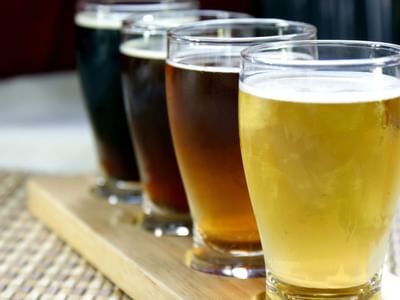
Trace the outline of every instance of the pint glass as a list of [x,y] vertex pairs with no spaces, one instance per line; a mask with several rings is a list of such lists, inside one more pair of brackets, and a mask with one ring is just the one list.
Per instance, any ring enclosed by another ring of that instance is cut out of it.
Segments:
[[196,6],[196,2],[185,0],[177,0],[166,2],[161,0],[147,1],[97,1],[83,0],[78,2],[76,16],[75,14],[77,62],[85,103],[95,138],[99,163],[102,173],[97,179],[97,183],[94,192],[112,202],[121,201],[137,201],[140,197],[140,187],[136,183],[139,179],[138,172],[124,108],[121,83],[121,72],[119,50],[122,19],[133,13],[143,13],[151,11],[174,9],[186,9]]
[[313,26],[301,23],[269,19],[232,19],[230,20],[210,20],[179,27],[170,31],[166,72],[167,102],[169,118],[174,146],[187,195],[194,224],[194,244],[189,256],[189,264],[192,268],[205,272],[242,278],[264,275],[264,264],[259,237],[244,176],[239,144],[238,119],[238,83],[240,52],[244,47],[262,42],[315,37],[315,30]]
[[400,189],[400,46],[382,43],[353,41],[289,41],[252,47],[242,51],[242,66],[240,76],[239,114],[241,150],[247,183],[262,242],[266,265],[268,299],[368,299],[379,290],[380,276],[388,243],[390,230]]
[[167,51],[167,30],[183,23],[211,19],[249,17],[245,14],[213,10],[188,10],[186,11],[174,11],[154,13],[129,18],[123,22],[122,36],[123,42],[120,49],[122,55],[123,85],[125,102],[128,119],[138,163],[140,178],[143,185],[143,211],[144,215],[142,227],[152,231],[156,234],[187,235],[191,230],[192,225],[185,193],[175,156],[168,121],[165,91],[165,62]]

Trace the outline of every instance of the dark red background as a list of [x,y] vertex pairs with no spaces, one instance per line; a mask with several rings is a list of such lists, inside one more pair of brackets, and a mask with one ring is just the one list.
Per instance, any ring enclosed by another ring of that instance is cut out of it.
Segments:
[[[0,19],[0,78],[23,74],[46,72],[60,70],[73,69],[75,65],[74,50],[74,31],[73,18],[75,7],[75,0],[40,0],[38,1],[8,1],[2,5],[2,16]],[[201,8],[206,8],[221,9],[246,12],[251,13],[251,0],[200,0]]]

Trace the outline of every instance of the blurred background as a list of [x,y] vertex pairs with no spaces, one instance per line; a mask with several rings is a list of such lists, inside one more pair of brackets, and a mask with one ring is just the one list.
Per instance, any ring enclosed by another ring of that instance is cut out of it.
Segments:
[[[74,29],[73,17],[75,8],[75,0],[43,0],[41,1],[8,1],[1,6],[3,15],[0,19],[0,35],[2,39],[0,62],[0,169],[7,169],[46,173],[72,173],[92,172],[97,168],[92,137],[84,108],[77,75],[75,70]],[[275,17],[308,22],[318,26],[319,38],[362,39],[399,43],[400,35],[400,1],[389,0],[207,0],[200,0],[201,8],[220,9],[247,12],[257,17]]]

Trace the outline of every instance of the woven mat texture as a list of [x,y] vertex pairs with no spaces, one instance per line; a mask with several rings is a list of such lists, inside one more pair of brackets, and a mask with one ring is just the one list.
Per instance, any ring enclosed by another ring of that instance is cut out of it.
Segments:
[[0,173],[0,300],[45,300],[49,299],[56,300],[126,300],[131,299],[93,267],[89,264],[65,243],[38,221],[31,216],[26,207],[26,198],[25,187],[26,175],[6,173]]
[[[0,172],[0,300],[45,300],[49,299],[60,300],[127,300],[132,299],[88,263],[77,253],[39,222],[31,216],[26,207],[26,198],[25,185],[28,175]],[[400,216],[397,216],[394,225],[391,244],[387,262],[387,266],[392,273],[400,275]]]

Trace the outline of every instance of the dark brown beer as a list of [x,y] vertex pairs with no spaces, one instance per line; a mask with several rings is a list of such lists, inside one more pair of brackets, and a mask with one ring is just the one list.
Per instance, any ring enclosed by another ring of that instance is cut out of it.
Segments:
[[[231,68],[232,64],[236,65],[237,58],[229,57],[196,57],[195,60],[188,57],[175,64],[168,63],[166,68],[168,111],[170,124],[176,153],[187,193],[190,201],[191,211],[196,222],[197,228],[205,243],[221,249],[244,251],[256,251],[261,249],[258,233],[245,180],[239,144],[238,123],[238,68]],[[226,67],[221,66],[221,61],[226,61]],[[218,61],[218,67],[213,63]]]
[[130,130],[133,136],[134,146],[138,161],[140,175],[144,188],[145,195],[159,208],[180,213],[188,213],[188,206],[172,143],[167,114],[165,91],[165,51],[138,50],[135,41],[127,41],[121,47],[123,62],[123,83]]

